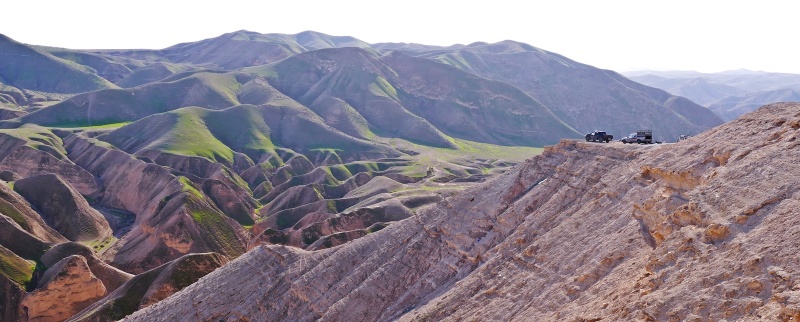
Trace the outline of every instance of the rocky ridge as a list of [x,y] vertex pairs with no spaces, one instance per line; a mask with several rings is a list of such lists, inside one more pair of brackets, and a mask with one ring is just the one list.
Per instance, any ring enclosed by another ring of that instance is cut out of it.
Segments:
[[[772,104],[681,143],[655,146],[603,145],[564,140],[509,172],[445,200],[423,212],[343,246],[313,252],[268,244],[254,249],[173,296],[130,316],[126,321],[247,319],[254,320],[456,320],[470,318],[497,320],[673,320],[696,319],[727,320],[784,320],[800,318],[800,268],[794,258],[800,244],[795,236],[800,223],[799,164],[800,104]],[[748,134],[748,140],[730,140],[732,134]]]

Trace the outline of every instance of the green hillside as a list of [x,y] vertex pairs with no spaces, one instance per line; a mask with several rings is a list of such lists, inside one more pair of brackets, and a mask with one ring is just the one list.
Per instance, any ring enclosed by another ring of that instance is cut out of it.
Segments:
[[35,266],[34,262],[23,259],[4,247],[0,245],[0,274],[4,275],[13,281],[23,286],[31,281]]
[[149,150],[153,150],[180,155],[204,157],[212,161],[228,164],[233,163],[233,151],[243,153],[254,160],[259,160],[264,154],[274,154],[277,147],[306,151],[317,149],[333,149],[341,151],[345,154],[355,154],[364,152],[386,154],[400,154],[386,146],[354,138],[325,125],[320,118],[305,108],[296,104],[292,105],[241,105],[218,111],[197,107],[189,107],[150,116],[98,137],[98,139],[108,142],[132,154]]

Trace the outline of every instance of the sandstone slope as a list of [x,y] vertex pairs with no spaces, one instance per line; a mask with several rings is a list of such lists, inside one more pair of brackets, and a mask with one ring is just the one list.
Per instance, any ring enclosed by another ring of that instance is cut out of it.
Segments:
[[[489,320],[681,320],[685,319],[770,320],[800,318],[800,266],[795,259],[800,243],[796,237],[800,223],[800,175],[800,104],[774,104],[680,143],[656,146],[602,145],[565,140],[499,177],[443,201],[413,217],[342,246],[313,252],[282,246],[262,246],[255,249],[171,297],[131,316],[128,321],[227,320],[442,320],[480,319]],[[748,140],[730,140],[733,134],[748,134]]]
[[61,260],[46,271],[36,290],[27,294],[23,300],[22,305],[27,313],[29,321],[63,321],[80,311],[101,298],[106,294],[106,289],[100,279],[93,275],[85,259],[78,255],[72,255]]

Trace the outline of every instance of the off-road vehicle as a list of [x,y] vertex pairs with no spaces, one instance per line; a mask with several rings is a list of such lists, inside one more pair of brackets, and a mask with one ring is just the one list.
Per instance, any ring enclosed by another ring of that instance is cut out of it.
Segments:
[[587,142],[605,142],[607,143],[613,140],[613,135],[609,134],[608,134],[604,131],[595,131],[586,135],[585,138]]

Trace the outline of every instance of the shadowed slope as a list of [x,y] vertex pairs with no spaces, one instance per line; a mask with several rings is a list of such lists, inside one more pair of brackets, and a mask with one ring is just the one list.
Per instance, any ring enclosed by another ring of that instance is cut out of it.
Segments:
[[150,269],[188,253],[214,251],[234,258],[244,252],[246,241],[245,232],[240,225],[220,210],[212,199],[201,191],[202,178],[195,178],[200,182],[196,183],[172,169],[155,164],[146,158],[138,159],[131,156],[107,143],[75,134],[65,138],[65,146],[72,160],[97,176],[104,184],[103,193],[97,202],[99,206],[127,211],[136,215],[136,222],[129,231],[103,255],[105,259],[111,259],[114,266],[128,272],[137,273]]
[[102,240],[111,236],[112,232],[107,221],[101,214],[91,207],[85,199],[68,183],[55,174],[41,174],[15,181],[14,190],[27,199],[42,215],[45,221],[58,232],[69,240],[85,242]]
[[[63,242],[67,241],[64,237],[47,225],[40,215],[36,212],[26,200],[5,183],[0,183],[0,213],[7,216],[23,230],[43,241],[50,242]],[[31,245],[22,243],[18,248],[23,248]],[[7,232],[4,237],[12,237]],[[21,240],[16,240],[16,242],[24,242]],[[3,244],[7,247],[10,245]]]
[[71,161],[66,155],[67,153],[62,140],[53,130],[31,124],[26,124],[18,128],[0,130],[0,168],[13,172],[22,177],[27,177],[38,174],[49,173],[55,173],[68,182],[83,195],[92,196],[96,195],[99,188],[98,183],[93,175]]

